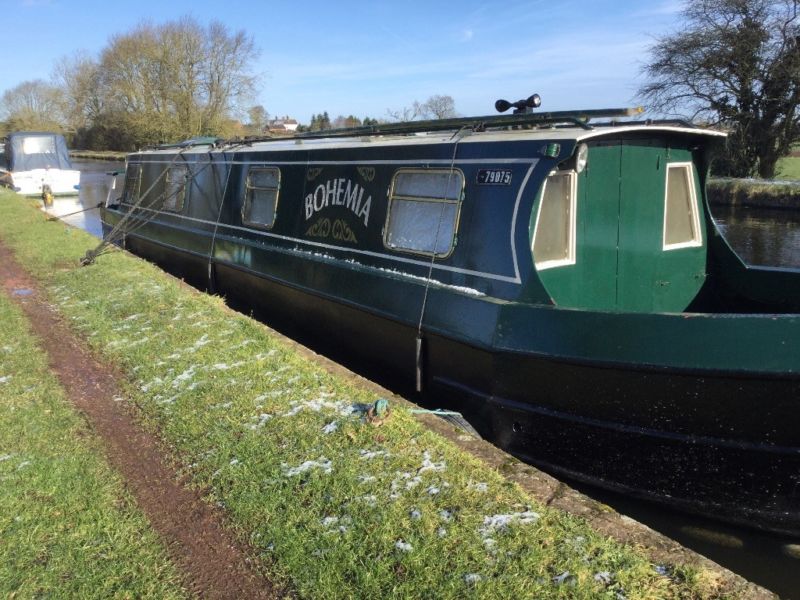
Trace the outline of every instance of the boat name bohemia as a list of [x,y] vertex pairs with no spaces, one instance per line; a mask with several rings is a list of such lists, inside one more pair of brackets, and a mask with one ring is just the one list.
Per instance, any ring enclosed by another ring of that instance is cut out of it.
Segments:
[[355,214],[358,218],[363,220],[364,227],[368,226],[372,197],[368,196],[363,202],[364,189],[360,184],[349,179],[339,178],[335,179],[329,179],[324,183],[319,184],[314,191],[305,197],[305,219],[309,220],[314,214],[329,206],[344,206]]

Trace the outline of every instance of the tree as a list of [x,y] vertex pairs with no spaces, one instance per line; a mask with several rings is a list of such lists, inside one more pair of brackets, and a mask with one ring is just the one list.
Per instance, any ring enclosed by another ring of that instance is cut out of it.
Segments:
[[327,111],[318,115],[312,113],[311,120],[307,131],[319,131],[328,130],[332,128],[331,120]]
[[63,97],[59,89],[41,80],[32,80],[21,83],[15,87],[6,91],[2,96],[3,116],[9,131],[30,130],[50,130],[61,131],[63,126]]
[[415,100],[410,107],[404,107],[398,110],[387,109],[387,115],[390,121],[405,122],[415,120],[422,115],[422,104]]
[[221,23],[213,22],[205,28],[192,18],[184,18],[157,26],[144,22],[127,33],[113,36],[100,56],[98,86],[103,99],[103,120],[117,123],[131,134],[136,146],[204,135],[225,135],[232,125],[231,115],[242,112],[254,93],[255,78],[248,73],[249,64],[257,55],[253,40],[241,31],[232,33]]
[[454,99],[448,95],[433,95],[426,100],[421,106],[421,113],[424,118],[431,119],[443,119],[452,118],[457,116]]
[[798,17],[798,0],[693,0],[684,10],[685,25],[680,32],[661,38],[651,49],[652,58],[643,71],[650,79],[638,92],[652,110],[665,114],[688,116],[730,129],[726,154],[716,164],[716,171],[727,175],[773,177],[777,160],[788,153],[792,144],[800,138],[800,21]]
[[53,80],[62,93],[65,127],[72,132],[87,129],[103,112],[104,106],[103,96],[100,92],[100,83],[101,75],[98,63],[86,53],[77,53],[70,57],[64,57],[57,62],[53,74]]
[[411,106],[396,110],[387,109],[387,114],[390,120],[403,122],[415,120],[419,118],[428,119],[440,119],[451,118],[457,116],[454,99],[448,95],[432,95],[423,104],[415,100]]
[[362,125],[361,119],[352,115],[345,116],[339,115],[333,120],[332,124],[332,128],[336,129],[347,128],[351,128],[358,127]]
[[263,133],[269,119],[269,114],[266,110],[263,105],[254,105],[248,111],[249,122],[247,126],[247,131],[251,134],[258,135]]

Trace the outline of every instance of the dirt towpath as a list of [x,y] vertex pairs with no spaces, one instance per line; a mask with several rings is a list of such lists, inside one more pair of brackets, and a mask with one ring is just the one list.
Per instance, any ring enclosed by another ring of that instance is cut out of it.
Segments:
[[251,560],[252,552],[223,527],[221,514],[204,502],[199,493],[184,486],[175,470],[164,458],[164,451],[155,437],[139,426],[122,404],[113,400],[123,395],[113,368],[100,362],[49,306],[40,287],[17,262],[12,252],[0,242],[0,279],[3,291],[20,305],[49,356],[50,366],[74,404],[86,417],[90,425],[104,443],[108,460],[124,479],[128,488],[164,542],[171,557],[183,574],[186,588],[201,598],[276,598],[284,595],[257,570]]

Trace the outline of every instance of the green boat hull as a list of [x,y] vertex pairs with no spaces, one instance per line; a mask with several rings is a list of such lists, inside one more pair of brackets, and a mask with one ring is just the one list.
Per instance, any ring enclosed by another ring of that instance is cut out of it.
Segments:
[[[363,372],[385,374],[409,388],[420,387],[426,401],[463,412],[483,435],[508,451],[550,471],[708,515],[776,531],[800,534],[800,273],[776,269],[752,269],[741,263],[717,232],[702,192],[707,167],[706,138],[692,131],[638,127],[629,131],[575,132],[574,140],[561,130],[476,135],[462,142],[450,134],[433,141],[405,138],[401,141],[294,144],[176,154],[174,149],[131,155],[128,169],[141,169],[140,188],[158,186],[159,177],[180,159],[192,175],[181,208],[125,201],[103,208],[104,228],[118,243],[203,289],[208,289]],[[398,172],[423,180],[427,173],[446,173],[462,182],[450,247],[434,256],[393,247],[391,202],[402,200]],[[571,217],[578,244],[560,259],[545,261],[534,254],[545,185],[566,168],[576,194]],[[685,173],[684,184],[698,191],[689,241],[675,244],[668,239],[665,211],[671,200],[665,182]],[[273,183],[274,224],[253,227],[245,220],[251,175],[258,170]],[[588,168],[574,167],[580,141],[588,147]]]

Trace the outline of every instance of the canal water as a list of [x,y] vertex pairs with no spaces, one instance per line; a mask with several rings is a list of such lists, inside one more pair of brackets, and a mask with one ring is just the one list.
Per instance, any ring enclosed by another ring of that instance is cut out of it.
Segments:
[[[786,598],[800,600],[800,540],[753,531],[674,511],[649,503],[570,482],[574,486],[586,494],[645,524],[667,536]],[[733,247],[745,261],[751,264],[800,268],[800,212],[744,208],[714,207],[712,212],[721,230]],[[110,178],[106,173],[124,168],[123,163],[111,162],[74,161],[75,166],[81,170],[81,188],[79,197],[56,198],[50,213],[62,217],[66,222],[86,230],[98,237],[102,235],[98,211],[94,209],[76,214],[69,213],[96,206],[106,200]]]
[[102,229],[97,205],[106,201],[111,176],[107,173],[124,170],[124,163],[113,161],[90,161],[72,160],[73,167],[81,171],[79,195],[72,196],[56,197],[48,213],[59,217],[66,223],[85,230],[98,237],[102,237]]
[[800,211],[757,208],[713,206],[712,213],[723,234],[734,249],[748,264],[800,268]]

